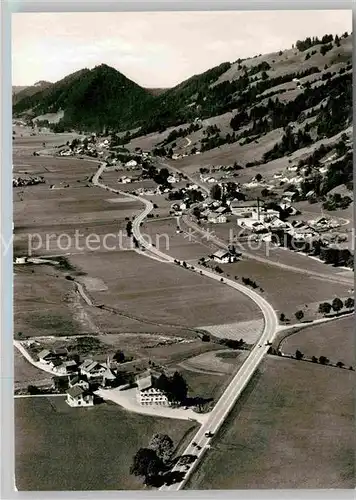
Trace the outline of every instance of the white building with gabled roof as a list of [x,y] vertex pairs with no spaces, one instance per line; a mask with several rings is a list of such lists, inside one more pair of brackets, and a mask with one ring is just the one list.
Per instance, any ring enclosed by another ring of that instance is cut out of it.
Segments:
[[91,359],[86,359],[80,366],[80,373],[85,376],[89,379],[96,377],[102,376],[105,372],[107,368],[106,366],[98,362]]
[[137,385],[137,400],[140,405],[151,405],[170,406],[170,402],[167,396],[164,392],[159,389],[155,387],[155,380],[154,376],[150,372],[140,376],[136,381]]
[[88,407],[94,405],[94,395],[89,392],[88,388],[86,388],[82,385],[77,384],[73,386],[66,391],[66,402],[69,406],[74,407]]
[[228,263],[233,262],[236,260],[236,256],[232,254],[227,250],[217,250],[212,256],[214,261],[221,263]]

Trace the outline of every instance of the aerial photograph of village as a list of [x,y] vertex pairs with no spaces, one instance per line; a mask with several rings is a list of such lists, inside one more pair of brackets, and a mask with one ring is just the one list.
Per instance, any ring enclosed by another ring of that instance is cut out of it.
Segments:
[[352,114],[352,11],[297,11],[18,13],[12,15],[12,82],[13,318],[15,470],[14,488],[18,491],[73,491],[137,490],[150,491],[284,489],[354,489],[355,411],[353,167]]

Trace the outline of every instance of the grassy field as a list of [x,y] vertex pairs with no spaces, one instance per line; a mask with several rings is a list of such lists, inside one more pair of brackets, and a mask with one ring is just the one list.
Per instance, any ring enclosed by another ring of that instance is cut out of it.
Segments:
[[208,373],[212,374],[215,373],[220,375],[231,374],[239,368],[248,355],[248,351],[217,350],[219,351],[209,351],[190,358],[179,364],[187,370],[198,373]]
[[290,271],[263,263],[245,259],[238,262],[220,266],[231,276],[246,277],[256,281],[257,285],[262,287],[265,291],[263,295],[278,311],[294,317],[294,313],[305,305],[311,303],[318,301],[332,300],[335,296],[347,296],[350,287],[345,285],[336,283],[329,281],[322,281],[306,274]]
[[131,459],[138,449],[147,445],[152,435],[157,432],[169,434],[176,445],[180,444],[183,449],[183,440],[187,441],[194,426],[190,421],[150,417],[126,412],[116,405],[106,403],[91,408],[81,409],[71,408],[64,402],[64,398],[28,398],[15,400],[16,470],[16,485],[19,490],[129,490],[142,489],[143,485],[141,480],[129,474]]
[[211,249],[205,244],[203,239],[199,242],[195,241],[194,235],[190,238],[185,234],[176,232],[177,226],[176,217],[164,220],[150,220],[145,222],[142,232],[149,237],[156,247],[162,251],[171,255],[175,258],[188,261],[192,259],[198,259],[211,253]]
[[354,488],[354,373],[280,358],[268,358],[262,365],[214,441],[211,449],[187,485],[185,489],[242,489],[325,488]]
[[351,316],[328,323],[317,325],[301,330],[286,338],[280,345],[282,352],[294,354],[298,348],[304,355],[309,357],[314,356],[318,357],[323,355],[330,359],[334,363],[340,361],[349,366],[355,364],[355,350],[354,334],[355,318]]
[[[131,217],[141,211],[143,207],[141,203],[125,199],[121,202],[115,202],[118,197],[93,186],[89,182],[89,178],[97,169],[99,162],[92,162],[64,158],[26,157],[23,162],[18,162],[15,155],[14,160],[14,175],[21,175],[25,172],[35,175],[42,175],[47,183],[34,186],[14,188],[14,224],[15,228],[14,249],[15,254],[28,254],[28,245],[32,235],[40,235],[32,237],[33,247],[37,246],[42,238],[42,245],[32,253],[38,255],[72,252],[90,251],[98,246],[93,239],[87,243],[90,234],[99,235],[100,248],[105,248],[103,239],[106,234],[118,235],[119,231],[123,231],[122,242],[116,237],[107,240],[107,246],[113,247],[117,250],[128,248],[128,243],[125,236],[126,221],[124,217]],[[78,233],[77,243],[75,237],[76,229]],[[54,185],[54,189],[49,188]]]
[[78,297],[74,291],[73,283],[65,279],[63,274],[52,266],[43,265],[31,266],[16,266],[14,281],[14,331],[16,336],[20,331],[25,336],[58,335],[71,335],[93,331],[90,320],[83,311]]
[[51,375],[43,371],[38,369],[34,366],[29,363],[18,350],[19,349],[14,348],[14,388],[22,387],[26,387],[30,384],[36,385],[38,383],[44,382],[50,379]]
[[95,252],[89,256],[75,255],[70,258],[71,262],[89,276],[102,279],[108,288],[107,291],[90,292],[97,302],[114,307],[125,313],[167,325],[196,326],[207,324],[216,324],[254,319],[259,315],[259,311],[252,301],[236,291],[197,274],[191,271],[185,270],[173,264],[163,264],[139,255],[134,252],[107,252],[103,258],[103,253]]

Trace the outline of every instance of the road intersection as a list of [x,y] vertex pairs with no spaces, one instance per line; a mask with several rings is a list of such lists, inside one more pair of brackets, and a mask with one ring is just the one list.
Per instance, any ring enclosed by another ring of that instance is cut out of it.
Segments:
[[[247,287],[228,279],[224,279],[225,286],[229,286],[246,295],[258,305],[264,315],[264,328],[261,337],[229,384],[211,412],[207,421],[200,428],[183,453],[183,455],[196,455],[196,459],[188,469],[184,465],[184,478],[179,482],[169,485],[164,485],[160,489],[164,491],[178,490],[182,489],[202,457],[209,448],[212,439],[222,425],[259,365],[269,348],[269,342],[273,341],[278,329],[278,318],[272,306],[261,296]],[[93,184],[117,194],[124,195],[143,202],[145,206],[144,210],[134,219],[132,226],[132,233],[140,245],[150,252],[168,263],[173,263],[175,259],[154,247],[144,239],[140,232],[140,225],[153,209],[153,204],[144,198],[114,189],[98,181],[105,168],[105,164],[102,164],[92,179]],[[194,271],[220,282],[222,277],[212,271],[196,265]],[[182,466],[177,464],[171,472],[182,472]],[[207,433],[212,433],[212,437],[207,437]]]

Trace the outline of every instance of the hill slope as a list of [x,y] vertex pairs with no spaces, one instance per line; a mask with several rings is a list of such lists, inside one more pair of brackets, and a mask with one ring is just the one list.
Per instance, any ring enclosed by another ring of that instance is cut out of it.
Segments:
[[[198,132],[194,126],[188,132],[193,134],[193,146],[204,151],[229,143],[236,142],[239,138],[249,139],[282,127],[295,120],[300,120],[302,112],[324,122],[334,113],[333,122],[339,124],[333,129],[341,130],[350,118],[352,58],[352,37],[346,34],[341,37],[326,35],[320,40],[314,38],[296,42],[296,48],[237,61],[223,63],[199,75],[194,76],[176,86],[161,93],[142,88],[111,67],[102,65],[91,70],[85,69],[71,75],[41,92],[17,101],[13,108],[15,116],[25,112],[34,116],[64,110],[64,116],[59,125],[64,129],[69,127],[100,131],[105,125],[116,132],[142,127],[140,133],[144,135],[200,120],[206,121],[202,131]],[[215,129],[205,130],[210,125],[215,125]],[[327,110],[318,109],[328,104]],[[225,132],[225,136],[220,135],[221,130]]]
[[44,81],[40,81],[33,84],[35,85],[29,86],[13,86],[12,88],[13,100],[13,104],[15,104],[23,99],[27,97],[30,97],[37,93],[42,91],[51,86],[53,84],[50,82]]
[[137,122],[146,112],[154,98],[145,90],[114,69],[106,65],[100,65],[91,70],[84,69],[70,75],[46,89],[31,96],[27,96],[13,105],[13,112],[15,116],[25,113],[34,117],[43,114],[64,111],[64,116],[60,123],[61,128],[81,128],[91,130],[100,130],[106,126],[118,129],[129,127]]

